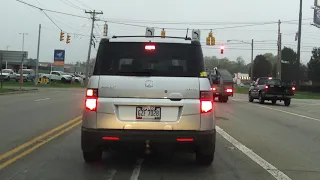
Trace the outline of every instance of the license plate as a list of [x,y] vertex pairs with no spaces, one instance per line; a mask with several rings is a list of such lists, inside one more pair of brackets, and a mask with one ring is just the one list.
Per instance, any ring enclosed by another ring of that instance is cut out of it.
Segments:
[[270,87],[274,87],[274,85],[270,85]]
[[161,118],[161,109],[160,107],[148,106],[144,106],[142,107],[136,107],[136,119],[149,119],[160,120]]

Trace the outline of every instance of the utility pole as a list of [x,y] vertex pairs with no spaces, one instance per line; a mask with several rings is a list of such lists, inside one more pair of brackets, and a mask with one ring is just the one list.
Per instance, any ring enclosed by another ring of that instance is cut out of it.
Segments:
[[20,88],[21,90],[21,85],[23,82],[23,62],[25,57],[24,50],[25,35],[28,35],[28,33],[18,33],[22,35],[22,55],[23,53],[21,62],[20,77]]
[[90,63],[91,49],[93,39],[93,35],[94,23],[96,20],[96,15],[101,14],[103,14],[102,10],[101,12],[96,12],[95,10],[93,11],[85,11],[85,13],[87,13],[91,15],[92,17],[91,16],[92,22],[91,33],[89,43],[89,47],[87,61],[86,65],[85,78],[85,85],[86,87],[88,83],[89,73],[89,65]]
[[36,87],[38,84],[38,71],[39,59],[40,45],[41,31],[41,24],[39,24],[39,29],[38,40],[37,55],[36,66],[35,77],[35,81],[34,83]]
[[7,45],[6,47],[5,45],[6,50],[8,51],[10,49],[8,48],[12,46]]
[[251,83],[254,79],[253,74],[253,68],[254,64],[253,59],[253,51],[254,41],[252,38],[251,45]]
[[278,55],[277,64],[277,78],[281,79],[281,49],[282,51],[281,46],[281,32],[280,25],[281,27],[281,22],[279,19],[278,24],[278,40],[277,44],[278,46],[278,50],[277,57]]
[[296,87],[299,91],[300,87],[300,57],[301,41],[301,31],[302,27],[301,29],[302,23],[302,0],[300,0],[300,3],[299,18],[298,35],[298,39],[297,52],[297,59],[296,66],[297,64],[296,79]]

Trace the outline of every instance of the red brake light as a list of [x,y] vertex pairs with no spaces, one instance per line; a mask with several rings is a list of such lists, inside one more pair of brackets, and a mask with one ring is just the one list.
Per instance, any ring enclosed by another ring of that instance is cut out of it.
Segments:
[[231,89],[226,89],[226,92],[233,92],[233,90]]
[[87,110],[94,111],[98,110],[97,109],[97,103],[98,93],[98,89],[87,89],[86,92],[85,106]]
[[145,45],[145,50],[155,50],[155,45]]
[[207,113],[212,111],[213,109],[213,95],[211,91],[200,91],[200,107],[201,113]]
[[265,89],[268,89],[268,86],[266,84]]
[[296,88],[294,87],[292,87],[292,91],[295,91]]
[[212,91],[216,91],[216,88],[212,87],[214,88],[211,88]]

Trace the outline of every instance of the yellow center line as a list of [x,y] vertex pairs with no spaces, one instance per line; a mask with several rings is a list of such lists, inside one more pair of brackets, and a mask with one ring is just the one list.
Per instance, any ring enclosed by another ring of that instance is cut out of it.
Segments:
[[74,124],[65,129],[64,129],[47,139],[40,143],[33,146],[25,151],[24,151],[16,156],[8,160],[2,164],[0,164],[0,170],[13,163],[23,157],[29,154],[43,145],[56,138],[71,130],[75,127],[81,124],[83,122],[79,121]]
[[0,161],[14,154],[31,145],[35,143],[40,140],[41,140],[50,135],[60,130],[69,125],[78,121],[83,117],[81,116],[78,117],[73,119],[51,130],[29,141],[7,152],[1,155],[0,156]]

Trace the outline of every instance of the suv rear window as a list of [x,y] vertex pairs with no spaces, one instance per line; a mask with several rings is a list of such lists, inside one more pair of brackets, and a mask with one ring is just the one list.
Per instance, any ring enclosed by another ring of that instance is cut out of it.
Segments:
[[[200,77],[200,72],[204,71],[204,67],[203,56],[201,46],[192,44],[157,43],[127,42],[111,42],[109,43],[101,43],[98,52],[93,75],[111,75],[134,76],[158,76],[181,77]],[[149,44],[155,45],[155,50],[145,50],[145,45],[151,45]]]

